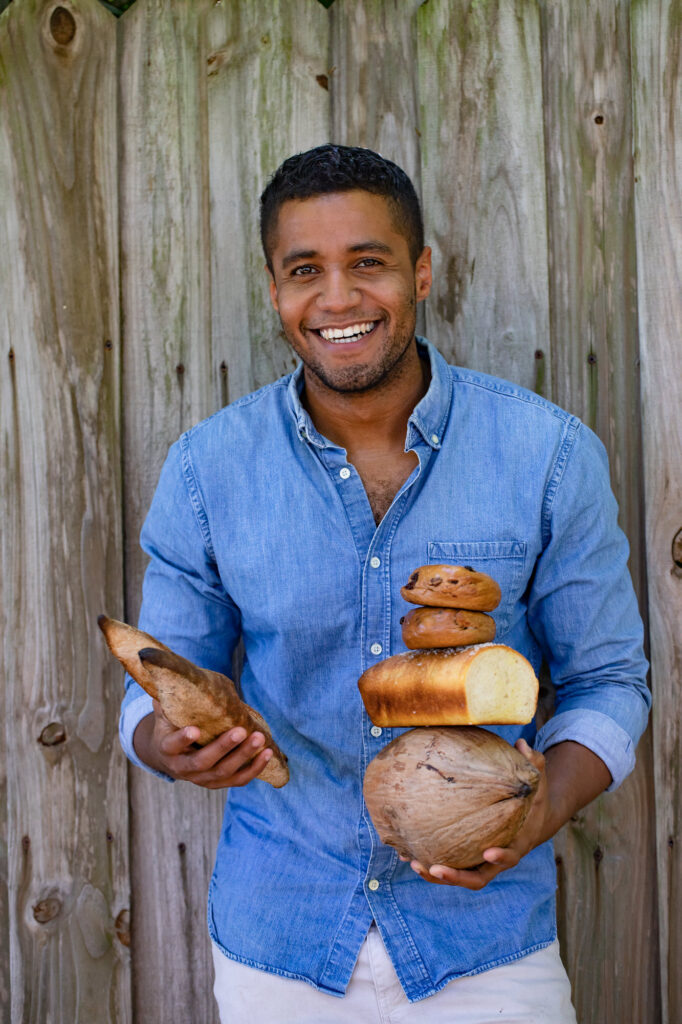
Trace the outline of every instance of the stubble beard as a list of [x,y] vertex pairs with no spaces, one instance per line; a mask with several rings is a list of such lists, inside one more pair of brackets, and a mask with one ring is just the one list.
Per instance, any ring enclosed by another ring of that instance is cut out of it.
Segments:
[[373,390],[381,390],[387,387],[401,375],[402,365],[415,336],[416,324],[416,297],[412,296],[409,306],[410,313],[405,316],[396,324],[379,363],[375,365],[357,365],[338,369],[331,373],[320,360],[315,359],[308,353],[301,352],[290,332],[281,324],[287,340],[303,363],[306,371],[313,376],[314,380],[330,391],[347,396],[364,394]]

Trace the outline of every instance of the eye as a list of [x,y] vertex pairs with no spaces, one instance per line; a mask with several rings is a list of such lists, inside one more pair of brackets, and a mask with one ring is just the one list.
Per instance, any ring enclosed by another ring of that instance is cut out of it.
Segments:
[[367,267],[382,266],[381,261],[373,257],[366,257],[358,262],[357,266],[361,268]]
[[292,270],[292,276],[307,276],[316,272],[315,268],[310,265],[304,265],[296,267]]

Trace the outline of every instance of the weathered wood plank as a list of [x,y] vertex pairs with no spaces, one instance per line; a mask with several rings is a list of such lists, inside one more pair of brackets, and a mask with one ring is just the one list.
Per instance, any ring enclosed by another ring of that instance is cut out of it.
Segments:
[[422,183],[427,239],[434,249],[435,285],[427,305],[427,334],[451,361],[511,379],[551,397],[548,391],[551,369],[549,327],[541,63],[538,5],[534,0],[492,0],[486,3],[431,0],[417,14]]
[[322,6],[309,0],[275,0],[263,6],[244,0],[234,0],[228,4],[213,5],[207,19],[208,122],[210,135],[209,170],[211,221],[212,325],[215,358],[222,370],[222,405],[290,371],[297,361],[281,334],[270,304],[259,235],[259,195],[277,166],[287,157],[329,140],[329,95],[325,82],[328,71],[328,14]]
[[3,341],[1,424],[2,428],[2,635],[9,897],[9,994],[3,990],[5,1019],[27,1022],[94,1020],[118,1024],[131,1019],[128,953],[124,920],[129,906],[126,771],[116,737],[116,674],[102,647],[95,620],[100,609],[122,609],[118,272],[116,156],[117,151],[115,21],[93,0],[14,0],[0,21],[0,245],[10,255],[0,277],[0,319]]
[[[338,144],[367,147],[394,161],[408,173],[419,195],[421,190],[416,63],[416,35],[415,12],[424,0],[359,0],[352,4],[336,4],[330,8],[330,45],[328,84],[331,102],[331,139]],[[419,305],[417,313],[417,332],[425,334],[425,306]]]
[[[286,154],[324,139],[328,99],[304,58],[320,40],[307,6],[270,5],[267,14],[253,4],[167,3],[139,1],[120,21],[122,101],[122,233],[125,345],[126,445],[125,453],[128,617],[136,619],[143,567],[136,542],[167,448],[184,428],[255,385],[259,372],[268,380],[292,365],[287,348],[270,345],[277,330],[269,304],[258,235],[258,194],[268,175]],[[216,1019],[211,990],[210,948],[205,917],[206,897],[225,795],[183,786],[169,787],[137,771],[132,773],[134,886],[137,897],[133,927],[136,1013],[144,1022]],[[294,54],[297,70],[287,74],[284,62]],[[321,7],[312,13],[323,22],[327,16]],[[312,24],[308,36],[300,29],[307,21]]]
[[419,114],[417,97],[415,12],[423,0],[359,0],[352,4],[335,4],[330,9],[330,28],[329,86],[331,101],[331,138],[337,143],[371,148],[402,166],[419,190],[421,174],[418,127]]
[[[601,436],[610,454],[612,482],[621,510],[620,518],[631,544],[631,569],[642,607],[646,608],[645,573],[641,497],[642,485],[635,263],[628,3],[602,0],[583,6],[552,0],[542,7],[552,347],[553,354],[552,389],[554,401],[578,415]],[[656,1021],[659,1009],[651,736],[647,734],[639,745],[637,769],[618,792],[600,799],[563,830],[556,844],[561,887],[560,937],[580,1021],[625,1020]],[[614,898],[627,885],[628,901]]]
[[680,685],[682,681],[682,466],[682,377],[679,372],[680,328],[682,321],[682,197],[679,186],[682,163],[682,9],[676,0],[647,3],[634,0],[631,21],[633,70],[638,296],[642,386],[642,417],[645,475],[644,488],[649,594],[650,640],[654,699],[653,726],[655,755],[656,831],[663,1009],[661,1019],[667,1024],[682,1020],[682,858],[680,854],[682,843],[682,728],[680,722]]
[[[168,448],[182,431],[214,411],[216,382],[210,338],[210,280],[205,63],[202,22],[209,3],[139,1],[118,21],[120,60],[120,158],[123,343],[125,551],[126,618],[137,621],[145,560],[137,541]],[[206,895],[224,802],[223,795],[180,784],[172,787],[136,769],[130,771],[132,826],[132,873],[134,892],[132,939],[135,1019],[151,1024],[164,1021],[216,1021],[211,989],[211,956],[205,916]]]

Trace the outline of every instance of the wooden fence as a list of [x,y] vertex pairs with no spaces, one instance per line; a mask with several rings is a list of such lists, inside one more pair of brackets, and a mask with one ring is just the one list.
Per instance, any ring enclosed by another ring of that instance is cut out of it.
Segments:
[[257,234],[257,197],[269,174],[286,155],[328,140],[375,147],[404,166],[421,190],[437,279],[421,327],[450,360],[518,380],[581,416],[606,442],[650,645],[655,710],[632,777],[568,823],[558,841],[560,936],[581,1024],[678,1024],[682,1019],[681,737],[682,623],[682,386],[682,7],[679,0],[339,0],[327,8],[315,0],[139,0],[119,18],[94,0],[4,0],[0,23],[1,616],[0,849],[0,1000],[3,1021],[60,1024],[203,1024],[214,1021],[204,903],[224,797],[186,785],[171,787],[127,766],[116,741],[122,675],[105,651],[95,623],[98,612],[136,620],[144,565],[136,540],[165,452],[181,431],[229,401],[289,370],[294,362],[269,307]]

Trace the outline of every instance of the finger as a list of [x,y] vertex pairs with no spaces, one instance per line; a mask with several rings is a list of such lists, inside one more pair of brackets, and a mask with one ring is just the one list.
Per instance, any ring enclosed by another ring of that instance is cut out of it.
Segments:
[[273,755],[273,751],[269,748],[265,748],[254,757],[235,771],[230,770],[226,765],[228,759],[224,759],[214,770],[200,774],[193,775],[187,780],[210,789],[231,788],[244,786],[260,775],[268,762]]
[[483,857],[485,862],[499,867],[505,870],[515,866],[520,862],[520,853],[512,847],[506,848],[489,848],[483,852]]
[[544,754],[531,748],[527,742],[523,738],[519,738],[516,742],[515,746],[524,757],[540,771],[544,770],[546,760]]
[[445,865],[432,865],[428,872],[428,880],[435,881],[440,884],[455,885],[474,891],[479,891],[484,887],[505,868],[497,864],[491,864],[485,863],[474,868],[462,869],[456,869],[450,868]]
[[165,757],[175,757],[192,750],[200,735],[200,730],[194,726],[188,726],[178,730],[165,720],[161,723],[157,723],[162,733],[159,740],[159,750]]
[[198,776],[224,779],[230,777],[248,765],[258,753],[265,749],[265,738],[263,733],[257,731],[247,737],[245,728],[238,727],[221,735],[199,750],[193,752],[187,757],[184,769],[186,776],[192,781],[199,781]]

